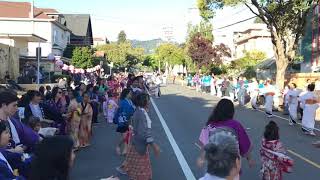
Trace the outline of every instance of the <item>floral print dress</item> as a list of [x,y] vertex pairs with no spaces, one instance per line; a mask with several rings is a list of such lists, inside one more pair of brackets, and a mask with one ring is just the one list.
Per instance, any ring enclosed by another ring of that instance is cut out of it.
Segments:
[[293,160],[289,157],[285,155],[286,151],[281,142],[277,140],[268,141],[264,139],[263,138],[260,153],[261,157],[262,165],[261,171],[263,180],[283,180],[283,175],[282,177],[283,172],[291,172],[291,168],[293,165]]

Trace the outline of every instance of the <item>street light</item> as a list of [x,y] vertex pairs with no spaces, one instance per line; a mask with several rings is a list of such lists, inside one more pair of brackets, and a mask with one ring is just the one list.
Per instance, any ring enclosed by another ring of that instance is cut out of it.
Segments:
[[[55,59],[55,58],[54,54],[50,53],[49,53],[47,57],[48,60],[50,61],[54,61]],[[49,72],[49,81],[51,84],[51,72]],[[55,70],[55,64],[54,66],[54,72]]]
[[110,64],[107,65],[110,67],[110,77],[112,74],[112,69],[114,65],[112,61]]

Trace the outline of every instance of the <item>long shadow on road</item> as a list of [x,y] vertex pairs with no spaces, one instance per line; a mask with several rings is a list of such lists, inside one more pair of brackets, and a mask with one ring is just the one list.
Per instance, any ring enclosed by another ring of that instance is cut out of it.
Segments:
[[[195,176],[198,178],[204,174],[204,170],[200,169],[196,166],[196,160],[200,153],[199,149],[195,144],[198,140],[199,134],[214,106],[220,99],[206,94],[199,93],[177,85],[172,85],[162,88],[162,97],[154,100],[168,126],[172,134]],[[92,140],[92,146],[77,153],[76,162],[71,175],[71,180],[95,180],[107,177],[111,175],[118,175],[114,168],[120,165],[123,160],[115,154],[115,145],[120,137],[115,131],[115,125],[108,125],[104,122],[94,127],[94,136]],[[161,154],[159,158],[155,158],[151,152],[151,157],[154,180],[184,180],[186,179],[159,120],[153,108],[150,108],[149,114],[152,121],[153,134],[156,142],[160,145],[161,150]],[[239,120],[247,130],[254,147],[253,152],[253,156],[258,164],[252,169],[248,168],[247,162],[243,159],[242,166],[242,172],[241,179],[248,180],[256,180],[261,179],[259,176],[260,163],[259,156],[259,148],[263,132],[265,126],[271,119],[267,119],[263,113],[253,111],[243,107],[236,107],[236,114],[235,119]],[[287,148],[292,150],[317,163],[320,163],[319,150],[312,147],[311,142],[317,139],[315,138],[304,136],[301,132],[299,127],[290,127],[286,121],[276,118],[271,118],[276,121],[280,128],[281,139]],[[290,154],[295,160],[294,173],[284,175],[284,179],[296,180],[305,179],[320,179],[320,173],[319,169]],[[126,176],[120,176],[121,180],[127,180]]]

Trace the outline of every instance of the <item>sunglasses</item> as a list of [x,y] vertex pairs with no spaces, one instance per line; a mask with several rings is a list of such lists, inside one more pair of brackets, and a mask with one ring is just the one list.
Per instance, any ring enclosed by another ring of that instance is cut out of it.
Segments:
[[61,94],[64,92],[60,91],[57,93]]

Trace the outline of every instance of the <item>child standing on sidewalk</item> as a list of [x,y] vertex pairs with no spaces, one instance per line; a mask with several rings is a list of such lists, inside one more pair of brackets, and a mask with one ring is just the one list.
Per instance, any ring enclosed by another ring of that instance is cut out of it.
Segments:
[[289,157],[286,155],[286,151],[279,139],[280,139],[279,134],[279,129],[277,125],[274,121],[270,121],[268,125],[265,127],[264,138],[263,138],[261,147],[260,152],[261,157],[262,165],[261,171],[263,180],[282,180],[282,173],[285,172],[291,172],[293,164],[293,160]]

